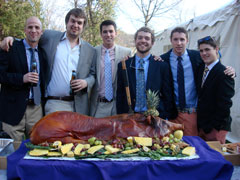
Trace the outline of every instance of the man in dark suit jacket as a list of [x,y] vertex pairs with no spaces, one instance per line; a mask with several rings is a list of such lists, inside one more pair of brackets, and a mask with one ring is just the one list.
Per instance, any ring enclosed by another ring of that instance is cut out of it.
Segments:
[[[170,85],[169,76],[170,73],[168,64],[164,62],[155,61],[153,57],[150,53],[150,50],[154,42],[154,36],[151,30],[147,27],[143,27],[138,30],[135,35],[135,43],[137,50],[135,56],[130,58],[125,61],[128,75],[129,83],[129,87],[131,96],[132,108],[135,112],[143,112],[147,110],[146,103],[146,90],[149,89],[158,93],[160,99],[160,103],[157,109],[159,112],[161,118],[169,118],[171,117],[170,113],[172,106],[173,101],[172,96]],[[119,63],[118,67],[118,71],[117,76],[118,74],[117,89],[117,103],[116,101],[117,109],[117,113],[128,113],[129,109],[124,83],[122,71],[122,63]],[[145,86],[144,91],[145,95],[144,96],[145,106],[142,108],[137,106],[138,102],[137,96],[138,92],[137,83],[137,71],[140,71],[139,67],[140,59],[143,59],[144,63]]]
[[[188,36],[187,31],[181,27],[177,27],[172,30],[170,38],[173,49],[166,53],[160,56],[162,59],[169,64],[171,71],[170,80],[171,78],[171,85],[173,90],[172,94],[174,95],[174,99],[175,101],[173,111],[173,117],[170,121],[177,123],[184,124],[184,135],[198,136],[197,123],[197,115],[196,111],[197,103],[197,98],[196,83],[199,65],[203,64],[199,52],[195,50],[189,50],[185,48],[188,42]],[[179,95],[178,74],[178,57],[182,58],[183,73],[184,81],[183,79],[184,89],[184,94]],[[183,95],[185,102],[183,107],[180,107],[180,100]]]
[[219,141],[224,145],[227,132],[231,130],[231,124],[230,109],[232,105],[231,99],[234,95],[234,79],[224,74],[225,66],[221,64],[218,58],[218,48],[216,43],[214,39],[208,36],[203,38],[198,41],[198,47],[200,51],[200,54],[205,64],[200,67],[197,84],[198,94],[198,104],[197,119],[199,131],[199,136],[208,141]]
[[[44,79],[42,71],[44,67],[43,55],[41,54],[41,50],[38,46],[38,41],[42,34],[42,25],[40,20],[36,17],[31,17],[27,19],[24,31],[26,36],[25,40],[18,41],[14,41],[13,46],[9,52],[0,51],[0,81],[1,85],[0,100],[0,117],[3,124],[3,130],[8,134],[15,140],[21,141],[24,136],[28,137],[30,131],[33,125],[41,118],[43,114],[41,104],[41,94],[36,94],[41,91],[39,85],[32,87],[32,83],[39,84]],[[38,72],[41,71],[41,73],[31,72],[31,61],[32,57],[35,57]],[[42,87],[42,94],[44,93],[43,91],[44,87]],[[34,49],[32,54],[31,49]],[[32,89],[35,88],[38,92]],[[33,92],[35,92],[35,99]]]

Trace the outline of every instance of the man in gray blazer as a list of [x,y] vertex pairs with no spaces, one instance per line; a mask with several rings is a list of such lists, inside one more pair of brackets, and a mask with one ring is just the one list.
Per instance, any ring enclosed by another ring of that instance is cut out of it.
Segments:
[[[89,111],[88,94],[95,82],[95,64],[96,52],[94,48],[88,43],[80,38],[80,36],[86,24],[87,19],[85,14],[82,9],[74,8],[68,12],[65,18],[66,32],[62,32],[54,31],[49,30],[45,31],[40,42],[40,46],[45,50],[49,65],[49,70],[47,74],[46,84],[47,90],[47,101],[45,107],[45,113],[48,114],[52,112],[63,110],[70,111],[75,111],[79,113],[88,115]],[[73,70],[77,71],[76,72],[76,80],[71,80]],[[70,94],[71,88],[73,92],[73,95]]]
[[91,98],[90,115],[96,117],[104,117],[114,115],[116,114],[116,100],[117,76],[116,72],[117,72],[118,63],[126,57],[131,55],[131,49],[120,46],[115,44],[114,41],[117,34],[117,28],[115,22],[111,20],[106,20],[101,23],[100,28],[100,33],[102,38],[103,44],[96,47],[97,54],[96,71],[97,79],[96,77],[96,82],[92,89]]

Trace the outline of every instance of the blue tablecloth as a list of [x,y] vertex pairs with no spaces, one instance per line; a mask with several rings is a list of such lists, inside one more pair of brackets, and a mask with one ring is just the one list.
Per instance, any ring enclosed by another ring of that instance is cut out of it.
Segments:
[[25,147],[23,142],[18,150],[12,154],[7,159],[7,176],[9,180],[20,178],[26,180],[51,180],[55,179],[60,180],[79,180],[83,179],[94,180],[102,180],[100,179],[108,180],[112,179],[113,180],[143,180],[147,179],[152,180],[158,179],[159,180],[176,180],[174,179],[195,180],[226,180],[231,179],[233,168],[232,164],[224,159],[222,155],[216,151],[212,150],[201,138],[192,136],[185,136],[184,140],[196,148],[196,152],[200,157],[199,159],[185,160],[169,160],[160,161],[156,160],[140,161],[112,161],[108,160],[104,161],[92,161],[76,160],[72,161],[50,160],[37,160],[23,159],[28,149]]

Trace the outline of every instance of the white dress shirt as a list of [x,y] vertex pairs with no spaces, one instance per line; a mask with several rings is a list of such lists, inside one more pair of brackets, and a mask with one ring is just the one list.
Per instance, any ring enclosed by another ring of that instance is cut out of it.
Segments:
[[77,70],[78,60],[79,62],[80,48],[80,41],[79,39],[79,44],[72,48],[71,47],[70,43],[65,33],[64,37],[62,39],[58,45],[57,48],[54,61],[52,72],[51,79],[47,88],[47,96],[69,96],[70,94],[70,83],[72,72],[72,70]]

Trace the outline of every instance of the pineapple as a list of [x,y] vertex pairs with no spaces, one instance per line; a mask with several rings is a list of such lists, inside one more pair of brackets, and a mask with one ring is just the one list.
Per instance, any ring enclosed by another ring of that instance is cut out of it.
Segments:
[[147,106],[148,110],[144,112],[144,115],[147,116],[159,116],[159,113],[156,108],[158,107],[159,103],[160,100],[158,96],[158,92],[153,92],[150,90],[149,90],[146,92],[147,96]]

